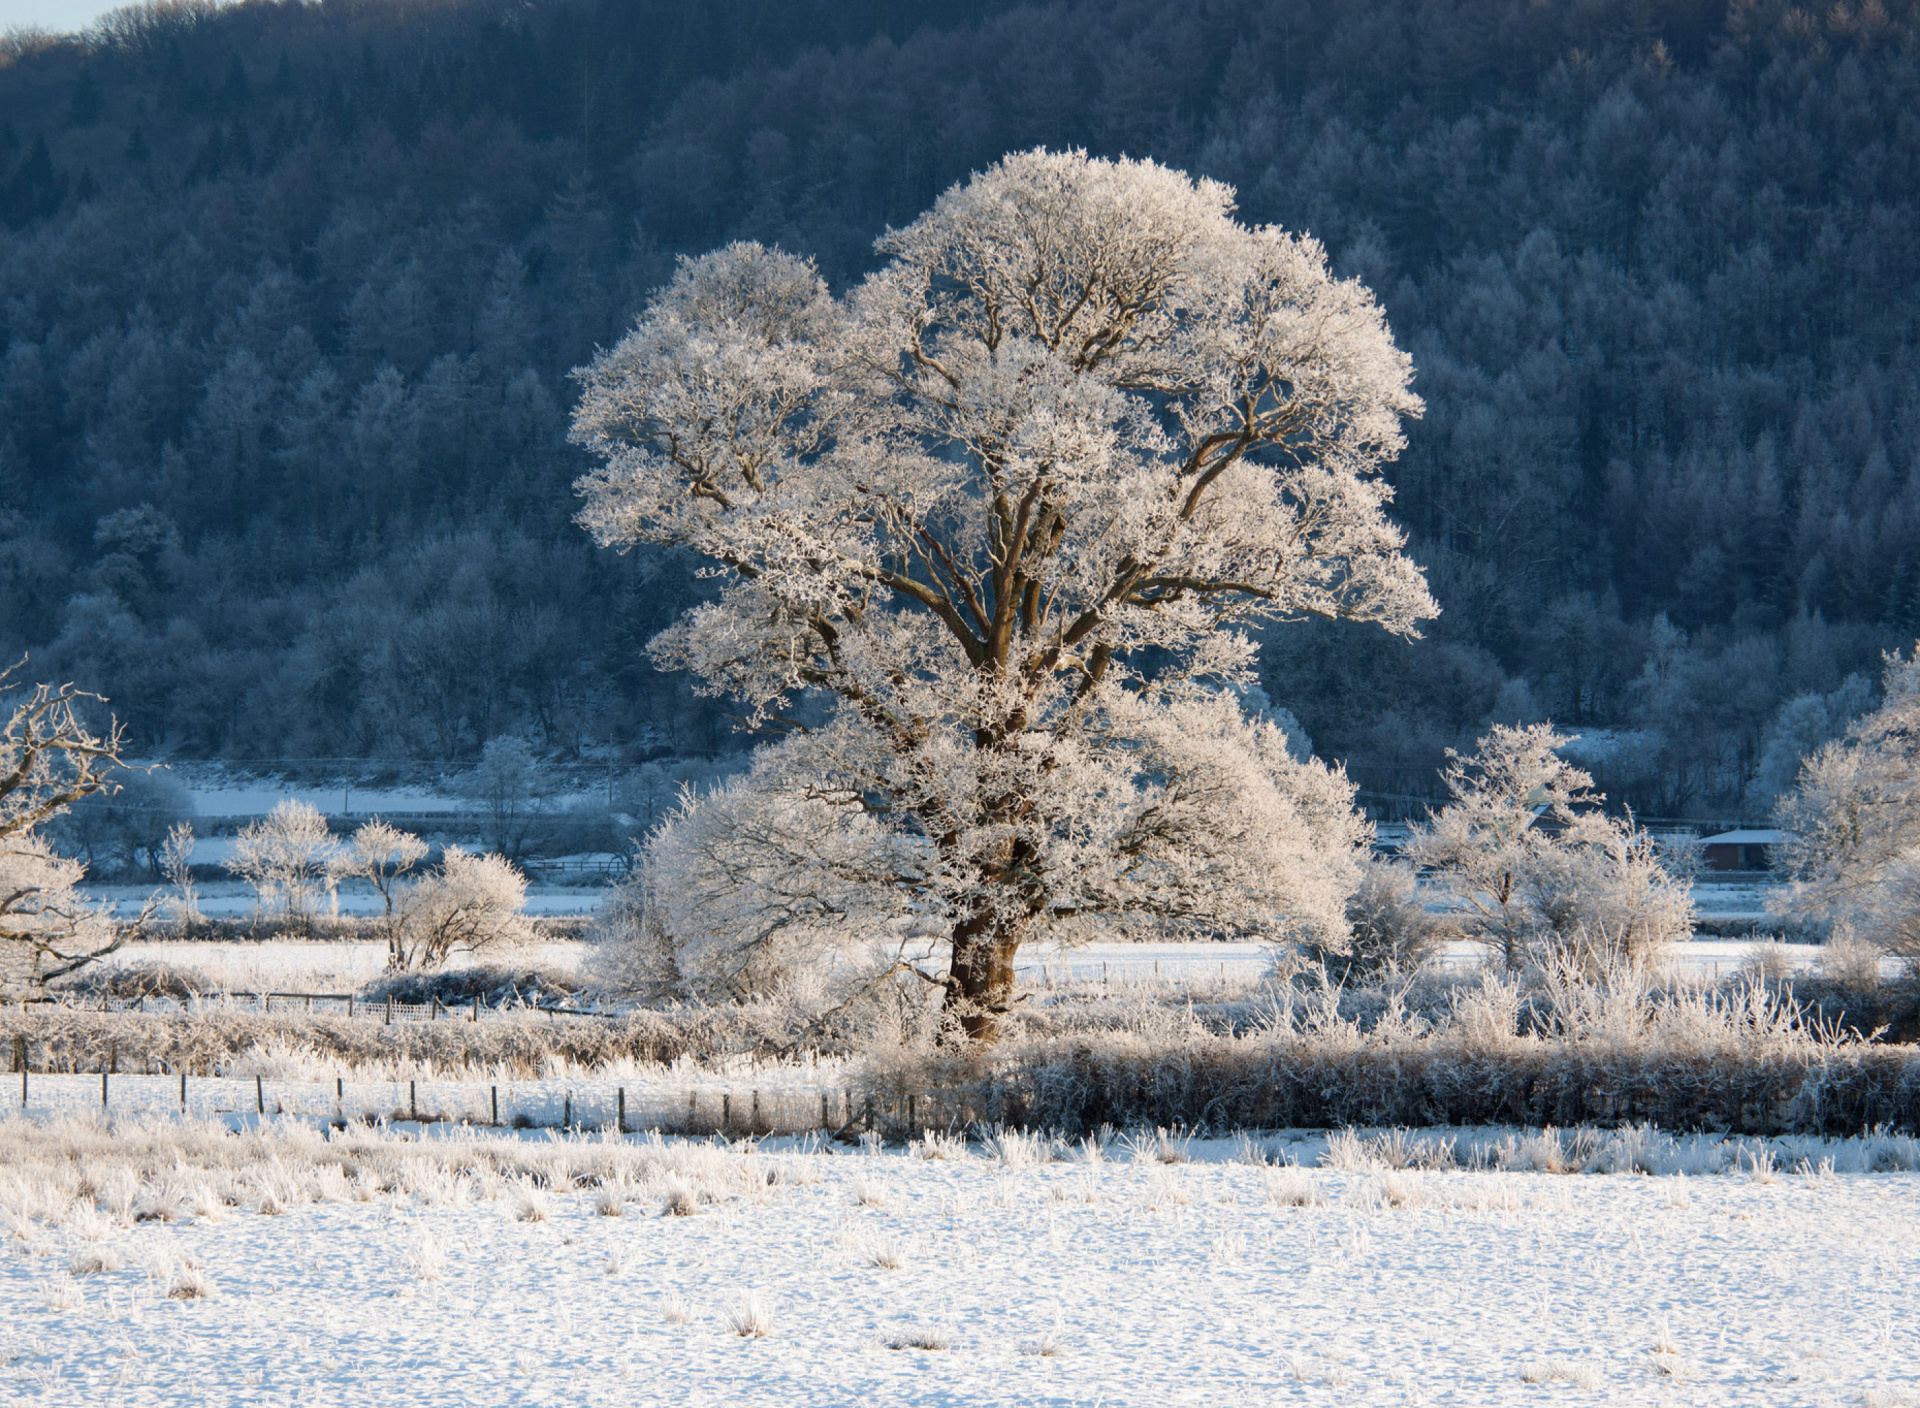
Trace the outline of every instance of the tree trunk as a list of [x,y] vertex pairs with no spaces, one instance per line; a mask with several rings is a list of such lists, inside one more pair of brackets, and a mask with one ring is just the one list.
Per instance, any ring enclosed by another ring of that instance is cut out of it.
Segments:
[[1001,1018],[1012,1004],[1015,987],[1014,959],[1019,945],[1019,935],[997,926],[989,915],[975,915],[957,924],[953,935],[949,972],[945,985],[945,1007],[957,1020],[966,1038],[990,1044],[999,1038]]

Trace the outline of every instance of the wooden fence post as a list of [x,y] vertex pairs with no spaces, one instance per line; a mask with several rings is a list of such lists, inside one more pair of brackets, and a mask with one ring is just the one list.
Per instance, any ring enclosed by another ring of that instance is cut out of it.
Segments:
[[417,1081],[410,1079],[409,1084],[410,1114],[412,1119],[417,1122],[419,1118],[417,1103]]
[[730,1125],[730,1092],[723,1092],[722,1101],[722,1110],[720,1132],[724,1136],[728,1133]]
[[256,1097],[257,1113],[264,1116],[264,1099],[263,1076],[256,1074]]
[[183,1115],[187,1109],[187,1075],[183,1066],[179,1075],[180,1097],[180,1104]]
[[17,1034],[14,1040],[15,1056],[15,1072],[25,1073],[27,1066],[27,1056],[26,1039],[24,1034]]
[[623,1136],[627,1131],[626,1110],[626,1097],[624,1087],[618,1087],[617,1121],[617,1132]]
[[349,1020],[355,1016],[355,1002],[356,994],[351,992],[347,995],[348,1013]]
[[481,1003],[480,997],[477,992],[473,997],[472,1004],[472,1022],[476,1024],[480,1021]]
[[752,1107],[748,1133],[755,1136],[760,1132],[761,1122],[761,1105],[759,1092],[756,1088],[752,1093]]
[[829,1109],[829,1097],[824,1090],[821,1094],[821,1129],[831,1128],[831,1119]]
[[492,1124],[496,1129],[499,1125],[498,1096],[497,1086],[490,1087]]
[[103,1110],[108,1107],[108,1072],[104,1067],[101,1072],[101,1102]]
[[385,1011],[385,1025],[391,1025],[393,1020],[394,1001],[390,992],[386,998]]

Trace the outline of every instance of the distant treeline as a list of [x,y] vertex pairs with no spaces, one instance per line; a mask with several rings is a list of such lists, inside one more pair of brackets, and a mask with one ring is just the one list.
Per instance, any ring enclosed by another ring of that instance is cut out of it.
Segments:
[[1658,814],[1764,808],[1801,753],[1866,705],[1879,651],[1920,635],[1920,6],[1909,0],[1803,8],[1760,0],[1224,0],[1036,5],[859,0],[376,0],[189,2],[120,11],[80,40],[12,35],[0,66],[0,646],[112,695],[143,748],[198,754],[465,758],[491,736],[523,730],[563,755],[589,743],[702,751],[733,744],[724,706],[649,668],[643,642],[706,586],[681,559],[600,554],[571,523],[568,371],[617,335],[678,254],[749,236],[811,254],[837,286],[872,266],[871,239],[1004,151],[1041,144],[1151,156],[1237,185],[1245,218],[1308,229],[1384,299],[1429,408],[1396,472],[1398,510],[1446,612],[1418,644],[1314,624],[1272,632],[1265,685],[1331,753],[1388,791],[1491,721],[1547,717],[1590,733],[1588,760],[1610,791]]

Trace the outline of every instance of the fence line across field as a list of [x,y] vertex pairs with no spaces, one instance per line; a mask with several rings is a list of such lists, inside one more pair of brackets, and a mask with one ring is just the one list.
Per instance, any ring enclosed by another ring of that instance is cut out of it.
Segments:
[[893,1139],[932,1132],[963,1133],[981,1127],[981,1115],[962,1093],[930,1089],[883,1100],[836,1082],[812,1081],[747,1085],[698,1080],[640,1084],[605,1080],[487,1083],[433,1080],[308,1082],[241,1076],[44,1073],[19,1069],[8,1116],[77,1115],[94,1109],[119,1118],[292,1118],[316,1121],[328,1129],[375,1123],[637,1135],[755,1137],[876,1132]]
[[488,1004],[476,998],[449,1004],[434,999],[422,1005],[381,998],[369,999],[354,993],[310,993],[286,991],[254,991],[188,997],[152,996],[121,998],[98,994],[66,993],[28,1000],[28,1005],[51,1005],[79,1010],[164,1015],[242,1010],[286,1014],[292,1013],[372,1019],[385,1022],[466,1021],[536,1015],[552,1017],[605,1018],[616,1014],[610,1011],[514,1002]]

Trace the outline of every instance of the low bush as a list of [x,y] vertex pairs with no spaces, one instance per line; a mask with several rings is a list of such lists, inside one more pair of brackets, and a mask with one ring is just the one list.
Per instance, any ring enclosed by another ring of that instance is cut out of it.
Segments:
[[559,969],[483,965],[439,971],[392,974],[364,987],[361,995],[369,1002],[382,1003],[390,999],[399,1003],[422,1005],[437,1001],[444,1006],[467,1005],[477,998],[488,1008],[514,1005],[567,1006],[584,985],[576,975]]

